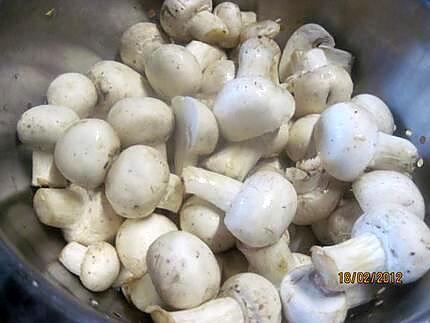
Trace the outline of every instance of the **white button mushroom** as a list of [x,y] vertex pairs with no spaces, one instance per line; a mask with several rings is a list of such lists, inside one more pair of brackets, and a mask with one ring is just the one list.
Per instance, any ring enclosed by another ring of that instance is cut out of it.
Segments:
[[218,141],[219,132],[216,120],[210,109],[196,99],[189,97],[175,97],[172,101],[172,108],[174,112],[176,121],[175,140],[175,170],[176,174],[181,175],[184,167],[197,165],[199,155],[206,155],[211,153],[215,148]]
[[351,286],[339,283],[339,272],[380,272],[384,271],[397,273],[401,273],[403,283],[410,283],[418,279],[428,271],[430,267],[430,231],[426,224],[415,215],[397,204],[386,204],[373,207],[361,216],[354,224],[351,239],[336,245],[327,247],[312,247],[312,259],[315,267],[323,279],[325,286],[333,290],[345,289]]
[[278,68],[281,51],[276,42],[266,37],[259,38],[251,38],[247,40],[241,45],[239,53],[239,67],[237,73],[237,77],[261,77],[272,80],[275,84],[279,84]]
[[355,197],[363,210],[366,211],[376,205],[387,203],[394,203],[402,206],[423,220],[425,216],[425,204],[423,196],[413,181],[407,176],[398,172],[392,171],[382,171],[373,171],[362,175],[354,182],[352,187]]
[[295,259],[288,246],[289,240],[288,231],[286,231],[284,235],[274,244],[263,248],[255,248],[249,247],[242,243],[238,242],[237,245],[238,249],[244,254],[254,272],[269,280],[275,287],[279,287],[282,280],[295,264]]
[[284,122],[278,130],[274,132],[266,134],[260,137],[240,142],[226,143],[224,146],[201,163],[201,165],[210,170],[242,181],[248,175],[250,171],[257,163],[262,158],[277,155],[284,149],[287,143],[289,135],[289,127],[288,122]]
[[241,273],[230,278],[221,286],[220,297],[232,297],[240,304],[244,317],[245,322],[274,323],[280,323],[281,321],[282,311],[280,298],[277,289],[268,280],[263,277],[253,273]]
[[113,128],[107,122],[97,119],[84,119],[71,126],[61,137],[56,144],[54,153],[56,165],[65,178],[73,183],[90,189],[95,188],[103,183],[107,172],[113,160],[120,150],[120,142],[118,137]]
[[240,306],[238,302],[232,298],[228,297],[218,298],[207,302],[195,308],[180,311],[170,312],[167,311],[158,306],[151,306],[147,309],[155,323],[185,323],[183,322],[192,323],[220,323],[218,322],[227,323],[245,323],[244,317]]
[[112,107],[108,115],[107,120],[112,126],[118,135],[121,143],[122,147],[126,148],[130,146],[139,144],[156,147],[165,143],[172,133],[174,126],[174,116],[171,108],[162,101],[155,98],[147,97],[139,97],[134,98],[126,98],[119,101]]
[[222,282],[224,282],[231,277],[240,273],[248,272],[249,264],[247,260],[243,254],[238,250],[238,249],[234,248],[230,250],[222,253],[216,254],[217,259],[219,264],[222,269]]
[[227,30],[227,34],[223,35],[218,42],[219,45],[224,48],[232,48],[237,46],[240,40],[240,36],[242,29],[243,24],[241,12],[239,6],[235,3],[226,1],[218,4],[214,9],[213,13],[221,19],[225,25]]
[[142,73],[145,71],[145,65],[147,59],[155,49],[166,43],[166,42],[157,24],[146,22],[142,22],[133,25],[123,33],[121,38],[120,51],[121,60],[126,64],[135,70]]
[[323,112],[314,129],[314,140],[324,168],[334,177],[343,181],[352,181],[362,174],[366,168],[396,170],[410,172],[414,169],[418,156],[417,148],[408,140],[378,132],[377,127],[371,115],[366,110],[358,108],[352,103],[340,103],[332,106]]
[[281,284],[280,292],[283,308],[284,315],[288,322],[294,323],[298,322],[302,323],[312,323],[316,322],[323,323],[340,323],[344,321],[346,317],[348,307],[346,295],[342,292],[331,292],[326,290],[318,281],[317,275],[312,265],[308,265],[299,267],[287,274]]
[[367,94],[362,94],[354,97],[351,101],[357,106],[366,110],[372,115],[377,126],[379,131],[383,132],[390,135],[395,131],[396,127],[394,121],[393,116],[388,106],[379,98],[373,95]]
[[278,241],[287,228],[295,214],[297,206],[297,195],[292,185],[281,175],[275,172],[266,171],[258,172],[247,179],[243,184],[228,177],[193,167],[184,168],[183,176],[186,193],[192,193],[212,203],[226,212],[224,222],[231,233],[238,239],[247,245],[253,247],[265,247]]
[[174,213],[177,213],[181,207],[183,201],[184,195],[184,187],[180,177],[174,174],[169,174],[169,181],[166,190],[165,194],[156,207],[158,208],[170,211]]
[[287,42],[283,51],[281,59],[279,68],[281,81],[285,81],[289,76],[293,74],[291,67],[291,62],[293,54],[297,51],[305,52],[322,45],[329,47],[335,47],[335,42],[333,38],[324,28],[319,25],[315,24],[305,24],[297,29],[291,36]]
[[98,99],[96,88],[92,81],[84,75],[77,73],[66,73],[60,75],[53,80],[49,86],[47,92],[47,100],[49,104],[68,107],[76,112],[80,118],[85,118],[92,114]]
[[120,227],[116,236],[116,247],[120,260],[124,267],[132,273],[134,277],[138,278],[144,275],[147,270],[146,257],[149,247],[157,238],[166,233],[178,230],[175,224],[165,216],[154,213],[149,216],[141,219],[127,219]]
[[192,38],[211,44],[217,44],[228,34],[228,30],[226,25],[222,19],[216,15],[209,11],[200,11],[193,16],[190,20],[188,24],[188,30]]
[[240,35],[240,41],[243,42],[251,38],[258,37],[275,38],[280,32],[281,28],[280,24],[276,21],[270,20],[263,20],[263,21],[251,23],[243,28]]
[[145,72],[151,85],[158,94],[164,98],[170,99],[176,96],[185,95],[191,95],[197,93],[200,89],[203,77],[200,64],[191,52],[182,46],[173,44],[165,44],[154,50],[146,62]]
[[120,215],[129,218],[135,218],[148,216],[152,213],[165,194],[169,179],[169,169],[167,163],[161,154],[152,147],[140,145],[136,145],[128,148],[121,153],[112,165],[106,178],[106,195],[115,211]]
[[337,209],[328,217],[327,222],[327,230],[331,241],[335,243],[340,243],[347,240],[351,237],[352,228],[355,222],[363,213],[363,212],[359,205],[355,199],[350,199],[341,201]]
[[129,67],[128,66],[115,61],[105,60],[107,61],[101,61],[92,66],[88,73],[89,79],[95,84],[98,95],[98,104],[96,108],[96,113],[101,117],[105,117],[113,105],[120,100],[127,97],[136,97],[147,96],[151,90],[145,82],[144,78],[140,74]]
[[288,141],[286,147],[286,152],[289,158],[294,161],[298,161],[306,158],[310,158],[315,156],[315,148],[312,136],[314,127],[318,120],[320,116],[319,114],[310,114],[294,121],[289,129],[289,136]]
[[181,231],[177,231],[164,234],[155,241],[148,250],[147,259],[148,270],[153,283],[162,300],[168,305],[176,309],[190,309],[212,299],[218,294],[221,277],[220,269],[215,257],[209,247],[202,241],[190,233]]
[[38,190],[35,194],[33,200],[33,205],[37,216],[40,221],[46,225],[62,229],[65,237],[66,241],[76,241],[86,245],[105,240],[109,241],[113,239],[122,221],[122,219],[113,211],[102,190],[88,191],[81,187],[73,184],[66,189],[53,189],[43,188]]
[[29,146],[33,149],[32,161],[33,165],[32,176],[32,185],[37,187],[41,186],[56,187],[65,187],[67,184],[66,180],[58,170],[54,162],[53,152],[55,144],[65,131],[79,120],[79,116],[71,109],[66,107],[51,105],[40,105],[32,108],[23,113],[17,124],[17,131],[20,141]]
[[214,253],[222,252],[232,248],[235,244],[235,239],[224,225],[224,212],[213,205],[195,196],[193,196],[186,201],[180,211],[180,224],[181,230],[189,232],[195,235],[207,244]]
[[294,99],[288,91],[282,89],[269,80],[261,77],[243,77],[234,79],[226,84],[218,95],[215,102],[213,112],[217,119],[221,133],[226,140],[233,141],[241,141],[257,137],[269,132],[273,132],[290,119],[294,113],[295,107]]
[[114,247],[105,242],[100,242],[85,247],[75,242],[71,242],[63,248],[59,256],[59,261],[69,270],[73,273],[79,276],[82,283],[86,288],[94,292],[100,292],[109,289],[117,277],[120,269],[120,263]]

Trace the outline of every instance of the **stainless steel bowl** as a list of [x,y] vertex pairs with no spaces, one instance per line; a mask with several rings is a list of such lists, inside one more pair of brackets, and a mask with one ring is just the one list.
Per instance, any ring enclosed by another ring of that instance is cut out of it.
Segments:
[[[0,252],[8,257],[20,282],[48,304],[56,308],[72,321],[93,321],[114,320],[126,322],[149,322],[148,318],[131,307],[115,291],[93,294],[85,290],[76,279],[55,261],[64,243],[59,232],[43,226],[36,220],[31,203],[32,192],[30,188],[31,154],[16,140],[15,127],[20,114],[30,107],[44,102],[44,95],[49,82],[60,73],[68,71],[85,72],[96,60],[116,58],[121,33],[129,26],[139,21],[148,20],[159,7],[160,1],[114,0],[0,0]],[[408,129],[412,131],[411,140],[417,145],[424,160],[424,167],[416,171],[416,179],[426,198],[430,191],[430,159],[430,15],[430,1],[426,0],[294,0],[252,1],[241,0],[241,8],[257,10],[261,18],[283,18],[285,29],[278,39],[282,45],[293,30],[303,23],[314,22],[322,24],[334,35],[340,48],[348,49],[356,55],[357,61],[354,69],[355,93],[369,92],[382,97],[391,107],[395,115],[400,136]],[[411,286],[392,288],[379,296],[385,302],[376,307],[374,303],[356,310],[348,321],[363,320],[375,322],[412,322],[430,320],[430,300],[427,292],[430,287],[430,274]]]

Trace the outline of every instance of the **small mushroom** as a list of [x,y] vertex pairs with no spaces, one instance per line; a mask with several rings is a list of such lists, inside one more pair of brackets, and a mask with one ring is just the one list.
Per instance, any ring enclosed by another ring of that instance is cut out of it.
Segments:
[[222,252],[232,248],[235,244],[235,239],[225,226],[224,221],[224,212],[213,205],[195,196],[193,196],[187,200],[181,209],[180,213],[180,224],[181,230],[192,233],[206,243],[214,253]]
[[358,108],[352,103],[340,103],[332,106],[323,112],[314,129],[314,139],[317,151],[321,159],[324,169],[334,177],[343,181],[353,181],[364,172],[366,168],[396,170],[406,172],[412,172],[418,159],[418,152],[416,147],[408,140],[379,132],[373,118],[366,110]]
[[306,226],[302,226],[290,224],[288,228],[290,239],[289,248],[293,253],[297,253],[308,254],[311,247],[317,244],[318,241],[310,227]]
[[167,42],[157,24],[146,22],[142,22],[133,25],[123,33],[120,43],[120,53],[121,59],[124,63],[140,73],[144,72],[147,58],[151,55],[154,50]]
[[175,145],[175,171],[178,175],[182,174],[183,168],[196,165],[200,155],[206,155],[211,153],[215,148],[218,141],[218,126],[215,118],[210,109],[196,99],[189,97],[175,97],[172,101],[172,106],[176,120]]
[[32,186],[64,187],[68,184],[65,179],[59,171],[54,162],[54,157],[53,152],[55,144],[67,129],[78,121],[79,117],[72,109],[60,106],[50,105],[40,105],[32,108],[23,113],[17,124],[17,131],[20,141],[33,149],[32,161],[33,165],[32,178]]
[[107,122],[97,119],[83,119],[67,129],[57,142],[55,148],[54,156],[56,165],[65,178],[71,182],[89,189],[93,189],[103,184],[110,165],[120,150],[120,140],[112,127]]
[[114,211],[107,200],[104,193],[101,189],[90,191],[76,185],[71,184],[68,188],[64,189],[40,188],[35,194],[33,198],[33,206],[39,220],[46,225],[62,229],[66,241],[76,241],[82,244],[87,245],[106,240],[109,241],[113,239],[122,221],[122,220]]
[[217,323],[221,322],[226,323],[245,323],[241,307],[237,301],[229,297],[224,297],[208,301],[197,307],[191,309],[172,312],[167,311],[158,306],[151,306],[147,309],[155,323],[201,323],[201,322],[208,323]]
[[88,290],[95,292],[99,292],[109,289],[119,274],[120,267],[120,263],[114,247],[105,242],[99,242],[86,247],[76,242],[71,242],[63,248],[59,256],[59,261],[70,271],[74,274],[79,276],[82,283]]
[[239,67],[237,73],[237,77],[261,77],[272,80],[275,84],[279,84],[278,68],[281,51],[276,42],[271,39],[264,37],[259,38],[251,38],[242,43],[239,53]]
[[284,315],[287,320],[292,323],[298,322],[309,323],[317,322],[326,323],[343,323],[346,317],[348,306],[346,294],[342,292],[331,292],[326,290],[321,284],[319,280],[318,275],[315,271],[312,265],[308,265],[299,267],[287,274],[281,284],[280,291]]
[[184,2],[177,0],[165,0],[162,5],[160,13],[160,23],[165,32],[170,36],[181,41],[187,41],[191,39],[191,36],[188,29],[189,20],[195,15],[200,12],[205,11],[212,12],[212,0],[193,0]]
[[291,69],[291,62],[293,54],[297,51],[305,52],[320,46],[333,47],[335,46],[335,42],[333,38],[324,28],[319,25],[315,24],[305,24],[299,28],[293,33],[289,39],[286,44],[281,58],[279,70],[280,74],[281,81],[285,81],[293,72]]
[[414,182],[407,176],[401,173],[394,171],[389,171],[379,170],[366,173],[357,178],[352,187],[354,195],[363,210],[366,211],[374,206],[386,203],[391,203],[398,204],[407,209],[418,217],[423,220],[425,216],[425,204],[423,196]]
[[128,148],[123,151],[114,162],[108,172],[105,185],[107,197],[115,211],[121,216],[129,218],[134,218],[145,217],[151,214],[164,196],[169,182],[169,169],[167,163],[161,154],[152,147],[140,145],[136,145]]
[[240,40],[242,43],[251,38],[256,38],[264,37],[272,39],[276,37],[280,33],[281,27],[279,23],[275,21],[271,20],[263,20],[265,21],[255,22],[251,23],[246,26],[244,26],[241,32],[240,36]]
[[47,92],[47,100],[50,105],[54,105],[67,107],[75,111],[80,118],[85,118],[91,115],[97,103],[98,98],[96,89],[92,81],[84,75],[77,73],[66,73],[60,75],[53,80],[49,86]]
[[98,97],[98,104],[96,108],[96,114],[101,117],[105,117],[113,105],[120,100],[127,97],[135,97],[148,96],[151,90],[146,83],[146,81],[140,74],[129,67],[119,62],[106,60],[107,61],[101,61],[92,66],[88,73],[88,77],[96,86]]
[[389,135],[393,134],[396,128],[394,121],[393,116],[388,106],[379,98],[373,95],[367,94],[362,94],[354,97],[351,101],[358,107],[364,109],[372,115],[379,131],[385,133]]
[[225,23],[221,18],[209,11],[200,11],[193,16],[188,23],[188,30],[193,39],[195,39],[211,44],[218,44],[225,38],[228,33],[227,27]]
[[181,207],[183,201],[184,193],[184,187],[180,177],[174,174],[169,174],[169,181],[166,189],[166,193],[160,201],[156,208],[158,208],[170,211],[174,213],[177,213]]
[[232,48],[236,47],[239,43],[243,24],[242,19],[242,15],[239,6],[235,3],[226,1],[218,4],[214,9],[213,13],[221,19],[225,25],[227,30],[227,34],[223,35],[218,42],[221,47],[226,48]]
[[280,298],[277,289],[268,280],[263,277],[253,273],[241,273],[230,278],[222,285],[219,297],[230,297],[234,299],[239,303],[243,313],[245,322],[274,323],[281,323],[282,310]]
[[227,140],[235,142],[258,137],[266,133],[272,132],[278,129],[283,123],[288,121],[294,113],[295,107],[294,99],[289,92],[277,86],[271,81],[267,79],[259,77],[241,77],[228,82],[219,93],[215,102],[213,111],[219,125],[222,136]]
[[148,271],[156,290],[166,305],[178,309],[189,309],[197,306],[212,299],[218,294],[221,277],[220,269],[215,257],[209,247],[202,241],[195,236],[187,232],[181,231],[173,231],[165,234],[158,238],[150,247],[148,251],[147,258]]
[[242,273],[248,272],[249,264],[247,260],[243,254],[237,249],[233,248],[225,252],[216,254],[217,259],[219,264],[222,269],[222,282],[226,281],[226,280],[235,275]]
[[340,284],[338,272],[400,272],[402,276],[402,282],[406,284],[415,281],[425,274],[430,269],[430,231],[426,224],[414,214],[410,213],[407,209],[395,204],[383,204],[371,208],[355,222],[352,232],[352,238],[334,246],[322,247],[316,246],[312,248],[312,260],[316,269],[321,275],[325,286],[332,290],[341,290],[354,285]]
[[145,72],[151,85],[158,94],[166,99],[170,99],[176,96],[185,95],[191,95],[198,92],[201,86],[203,77],[200,64],[194,55],[183,46],[172,44],[165,44],[153,51],[146,62]]
[[209,65],[219,61],[226,60],[227,56],[225,52],[221,49],[217,47],[210,45],[200,41],[193,40],[184,47],[193,54],[196,59],[200,65],[202,73],[207,69]]
[[283,278],[291,269],[295,264],[295,259],[288,246],[289,240],[288,231],[274,244],[263,248],[255,248],[249,247],[242,243],[238,242],[237,247],[245,256],[254,272],[269,280],[275,287],[279,287],[280,284]]
[[284,122],[278,130],[274,132],[266,134],[260,137],[240,142],[226,143],[222,148],[202,162],[202,166],[210,170],[242,181],[248,175],[250,171],[262,157],[270,157],[278,155],[283,150],[287,143],[289,135],[289,127],[288,122]]
[[351,235],[352,228],[357,219],[364,213],[355,199],[342,200],[339,205],[335,211],[327,218],[327,230],[331,241],[335,243],[340,243],[344,241],[349,239]]
[[313,131],[314,127],[318,120],[320,116],[319,114],[310,114],[305,116],[294,121],[289,129],[289,136],[288,141],[286,147],[286,152],[288,156],[292,161],[297,161],[314,157],[316,155],[314,142],[313,140]]
[[146,257],[150,246],[156,239],[166,233],[178,230],[175,224],[165,216],[155,213],[154,213],[147,217],[139,219],[127,219],[120,227],[116,236],[116,247],[120,260],[124,267],[132,273],[134,277],[138,278],[143,276],[147,271]]
[[172,133],[174,126],[174,116],[171,108],[162,101],[155,98],[147,97],[135,97],[131,98],[126,98],[119,101],[112,107],[108,115],[107,120],[117,133],[123,149],[133,145],[146,145],[156,147],[165,143]]

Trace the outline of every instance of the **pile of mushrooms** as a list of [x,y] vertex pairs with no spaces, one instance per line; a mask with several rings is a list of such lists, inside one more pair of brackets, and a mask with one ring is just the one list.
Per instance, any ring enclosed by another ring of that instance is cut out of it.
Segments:
[[37,188],[33,201],[36,215],[41,223],[61,230],[67,243],[58,257],[59,262],[80,279],[84,287],[94,292],[115,288],[138,309],[151,315],[155,322],[183,323],[308,322],[343,322],[349,309],[369,302],[376,298],[377,287],[339,282],[339,273],[378,272],[400,272],[404,284],[416,281],[430,269],[430,230],[424,222],[425,200],[411,177],[419,161],[418,149],[409,141],[393,135],[396,128],[390,109],[380,98],[369,94],[353,95],[353,83],[350,75],[354,59],[350,53],[335,47],[335,41],[328,31],[316,24],[305,24],[293,32],[282,51],[274,39],[281,29],[279,20],[258,21],[256,13],[243,11],[234,3],[224,1],[213,8],[211,0],[165,0],[161,8],[159,25],[148,22],[137,23],[124,32],[119,47],[121,62],[104,60],[91,67],[86,75],[70,72],[57,76],[47,88],[47,104],[34,107],[23,113],[17,125],[18,139],[32,150],[33,169],[31,185]]

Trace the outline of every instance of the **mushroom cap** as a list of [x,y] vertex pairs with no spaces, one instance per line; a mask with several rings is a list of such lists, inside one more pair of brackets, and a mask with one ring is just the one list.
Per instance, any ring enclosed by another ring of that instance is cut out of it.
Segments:
[[175,224],[170,219],[165,216],[154,213],[147,217],[139,219],[127,219],[120,227],[116,236],[116,248],[122,264],[127,269],[136,277],[142,277],[147,271],[146,257],[149,247],[157,238],[166,233],[178,230]]
[[388,106],[381,99],[376,96],[368,94],[362,94],[354,97],[351,101],[361,108],[363,108],[369,112],[373,117],[379,131],[392,135],[396,128],[394,121],[393,116]]
[[363,210],[366,211],[376,205],[387,203],[393,203],[398,204],[408,210],[422,220],[425,218],[425,204],[423,196],[414,182],[407,176],[401,173],[395,171],[381,170],[376,170],[362,175],[353,183],[352,188],[355,197]]
[[91,80],[85,75],[78,73],[66,73],[60,75],[53,80],[49,86],[47,92],[47,100],[49,104],[68,107],[76,112],[80,118],[87,118],[92,112],[97,103],[98,98],[95,86]]
[[219,42],[220,45],[225,48],[234,48],[239,44],[241,31],[243,26],[241,12],[239,6],[235,3],[227,1],[219,3],[214,9],[213,13],[217,16],[223,21],[227,28],[228,32]]
[[363,212],[359,205],[355,199],[341,201],[337,209],[331,214],[327,220],[327,230],[329,233],[330,239],[335,243],[340,243],[344,241],[349,239],[351,235],[352,228],[355,222],[363,213]]
[[402,283],[410,283],[418,279],[426,273],[430,268],[430,230],[425,223],[414,214],[399,205],[387,204],[378,205],[371,208],[360,217],[355,223],[353,227],[352,234],[352,238],[368,233],[375,235],[381,243],[384,249],[386,257],[385,270],[388,272],[400,272],[403,274]]
[[224,297],[233,297],[240,305],[246,322],[273,323],[281,323],[282,310],[280,298],[277,290],[274,285],[262,276],[252,273],[241,273],[230,278],[222,285],[219,296]]
[[378,135],[377,128],[368,112],[358,108],[353,103],[339,103],[330,107],[322,113],[319,120],[315,126],[313,139],[314,138],[317,152],[320,156],[324,169],[334,177],[342,181],[352,181],[362,173],[363,173],[375,154]]
[[99,242],[89,246],[87,250],[82,264],[81,265],[80,278],[83,285],[88,289],[95,292],[104,291],[110,287],[118,276],[120,269],[120,263],[114,247],[105,242]]
[[110,110],[107,120],[115,130],[119,137],[123,147],[127,147],[138,144],[150,145],[150,146],[166,142],[174,128],[174,116],[171,108],[162,101],[155,98],[147,97],[136,97],[134,98],[125,98],[117,102]]
[[203,74],[203,78],[201,92],[209,96],[217,94],[223,87],[227,83],[235,78],[235,66],[233,61],[229,60],[219,60],[209,65],[205,70]]
[[63,106],[47,105],[40,105],[32,108],[23,113],[17,124],[17,128],[18,136],[21,142],[28,144],[36,148],[52,149],[58,140],[68,128],[79,120],[79,116],[71,109]]
[[118,101],[126,97],[139,97],[148,95],[149,91],[144,82],[145,80],[140,74],[124,64],[114,61],[104,60],[106,61],[101,61],[92,66],[88,73],[89,79],[95,84],[98,95],[98,102],[97,109],[100,109],[104,113],[108,113],[111,107]]
[[121,39],[120,52],[121,60],[126,64],[139,72],[144,72],[145,68],[145,62],[151,52],[160,46],[165,42],[161,30],[157,24],[148,22],[142,22],[133,25],[123,33]]
[[291,60],[293,53],[298,50],[304,52],[316,47],[323,45],[329,47],[335,47],[335,42],[333,38],[322,26],[315,24],[305,24],[298,28],[291,36],[287,42],[283,51],[279,68],[281,81],[285,81],[293,72],[290,66]]
[[171,99],[176,96],[185,95],[191,95],[198,92],[201,86],[203,77],[200,64],[194,56],[183,46],[172,44],[166,44],[153,51],[146,63],[146,74],[151,85],[157,93],[165,98]]
[[292,252],[297,252],[307,254],[309,253],[310,248],[318,243],[317,239],[309,226],[301,226],[292,224],[288,226],[288,231],[290,236],[290,240],[289,247]]
[[294,161],[298,161],[311,156],[307,155],[314,153],[314,146],[312,138],[313,132],[315,125],[320,118],[320,114],[310,114],[305,116],[294,121],[289,129],[289,137],[286,148],[286,151],[289,157]]
[[334,65],[326,65],[307,73],[305,73],[297,77],[293,82],[293,90],[296,103],[296,112],[295,116],[298,117],[313,113],[320,113],[325,110],[328,106],[338,103],[350,100],[353,89],[353,83],[351,77],[342,67]]
[[234,198],[230,209],[226,211],[225,222],[226,226],[235,237],[245,244],[251,247],[264,247],[272,244],[279,240],[283,233],[286,231],[294,216],[297,208],[297,195],[292,184],[277,172],[267,171],[262,171],[256,173],[248,178],[244,183],[240,191]]
[[165,0],[162,5],[160,13],[160,21],[161,25],[166,32],[170,36],[178,40],[185,41],[189,40],[191,36],[188,31],[188,23],[191,18],[199,12],[204,11],[212,11],[212,0],[189,0],[185,1],[175,0]]
[[319,48],[315,48],[304,52],[299,50],[294,52],[291,58],[291,68],[293,72],[293,76],[291,77],[296,77],[302,73],[310,72],[321,67],[329,64],[328,60],[323,50]]
[[133,304],[141,311],[145,312],[149,306],[156,306],[154,305],[162,306],[164,305],[153,284],[151,278],[149,274],[145,274],[140,278],[129,283],[129,289],[130,299]]
[[147,262],[149,274],[156,289],[162,299],[167,305],[177,309],[187,309],[195,307],[217,296],[219,289],[221,277],[221,273],[216,258],[208,246],[202,241],[195,236],[187,232],[181,231],[175,231],[164,234],[160,237],[150,246],[147,256]]
[[105,121],[98,119],[83,119],[72,126],[63,134],[56,144],[54,155],[56,165],[64,177],[73,183],[89,189],[95,188],[103,183],[107,172],[110,165],[120,149],[120,140],[112,127]]
[[226,140],[233,141],[241,141],[261,136],[266,133],[274,131],[280,127],[282,123],[290,119],[294,113],[295,109],[295,104],[294,99],[290,93],[277,86],[269,80],[259,77],[241,77],[228,82],[218,94],[215,103],[213,111],[218,121],[221,133]]
[[111,167],[106,178],[105,188],[107,197],[115,211],[121,216],[129,218],[136,218],[148,216],[152,213],[165,194],[169,179],[169,169],[167,163],[159,151],[149,146],[137,145],[128,148],[122,152],[114,162]]
[[281,284],[280,291],[284,313],[287,320],[292,323],[298,322],[309,323],[317,322],[326,323],[340,323],[345,320],[347,311],[347,302],[345,293],[330,292],[321,287],[316,276],[317,274],[314,270],[313,265],[305,265],[297,268],[287,274]]
[[213,205],[193,195],[184,205],[179,212],[180,218],[180,224],[181,230],[192,233],[206,243],[211,249],[215,253],[226,251],[234,246],[236,241],[233,235],[229,232],[224,223],[224,212]]

